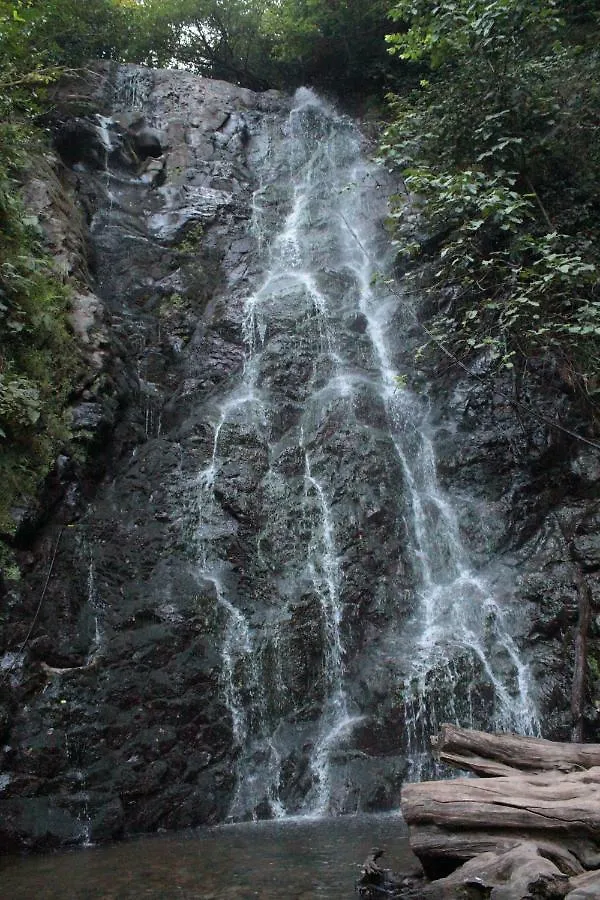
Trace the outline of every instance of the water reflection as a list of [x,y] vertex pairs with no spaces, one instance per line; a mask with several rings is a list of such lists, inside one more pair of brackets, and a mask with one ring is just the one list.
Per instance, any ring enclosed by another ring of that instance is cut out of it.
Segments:
[[130,898],[188,898],[196,900],[244,900],[254,898],[266,900],[313,900],[320,897],[329,900],[350,900],[354,895],[354,883],[361,864],[374,844],[385,848],[387,864],[398,872],[411,867],[414,859],[408,847],[404,822],[398,814],[313,820],[302,819],[242,824],[138,839],[106,847],[81,849],[47,856],[4,861],[0,869],[1,896],[15,900],[96,900],[126,900]]

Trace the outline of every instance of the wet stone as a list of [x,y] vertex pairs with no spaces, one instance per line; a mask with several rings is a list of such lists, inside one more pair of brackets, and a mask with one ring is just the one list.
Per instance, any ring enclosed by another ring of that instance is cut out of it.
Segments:
[[[3,771],[7,806],[0,829],[2,847],[45,846],[237,819],[395,809],[408,766],[420,766],[428,728],[444,718],[490,727],[534,729],[538,715],[548,736],[569,732],[579,572],[589,579],[595,609],[600,561],[597,534],[595,463],[538,422],[525,423],[485,386],[451,369],[428,379],[414,369],[417,311],[373,275],[392,270],[392,254],[382,238],[386,191],[376,190],[359,131],[304,89],[292,100],[274,92],[260,94],[183,72],[100,65],[86,89],[105,117],[68,115],[56,124],[57,143],[77,191],[81,237],[71,268],[82,268],[90,241],[91,300],[79,310],[77,327],[93,361],[93,377],[74,401],[72,427],[80,444],[55,469],[55,491],[43,517],[22,512],[18,551],[31,555],[4,608],[2,661],[17,653],[45,589],[33,633],[2,694]],[[127,130],[142,117],[137,149],[151,161],[143,172],[127,149]],[[541,383],[530,382],[531,398],[551,421],[555,410]],[[584,735],[598,736],[596,698],[586,696]]]

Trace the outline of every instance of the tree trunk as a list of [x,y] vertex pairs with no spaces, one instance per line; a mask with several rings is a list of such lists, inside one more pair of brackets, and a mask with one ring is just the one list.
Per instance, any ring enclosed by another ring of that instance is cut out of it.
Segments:
[[438,760],[487,776],[481,779],[459,778],[453,780],[404,785],[402,792],[402,811],[409,830],[411,847],[431,879],[446,876],[464,862],[484,853],[511,853],[526,844],[538,849],[532,858],[549,859],[561,874],[574,876],[600,866],[600,745],[563,744],[509,734],[488,734],[445,724],[432,742]]
[[559,743],[536,738],[524,737],[512,734],[493,734],[465,729],[449,724],[443,724],[437,736],[432,736],[431,740],[434,756],[441,762],[484,776],[508,776],[523,772],[534,774],[551,771],[565,773],[600,766],[600,744],[581,744]]
[[588,770],[558,775],[554,773],[539,775],[517,774],[479,780],[462,778],[449,781],[406,785],[402,792],[402,812],[409,827],[411,848],[423,863],[426,872],[445,873],[458,864],[483,852],[500,848],[507,850],[524,841],[533,841],[567,874],[577,874],[587,868],[600,865],[600,854],[596,851],[600,843],[600,766]]

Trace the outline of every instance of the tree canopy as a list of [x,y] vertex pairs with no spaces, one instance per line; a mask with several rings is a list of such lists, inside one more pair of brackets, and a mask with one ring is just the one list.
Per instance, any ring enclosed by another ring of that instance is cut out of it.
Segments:
[[387,13],[390,5],[389,0],[372,0],[368,3],[358,0],[343,2],[336,0],[283,0],[269,4],[264,20],[265,30],[272,36],[274,55],[285,66],[284,73],[293,80],[319,84],[329,87],[336,84],[344,90],[362,90],[381,86],[385,74],[390,68],[384,40],[388,26]]
[[336,85],[339,91],[364,90],[381,81],[382,72],[390,66],[384,39],[390,0],[376,0],[369,4],[355,0],[341,3],[336,0],[146,0],[135,11],[135,34],[127,52],[127,58],[153,65],[167,65],[175,61],[206,75],[235,81],[251,88],[290,87],[304,82],[329,87]]
[[597,285],[599,258],[596,237],[600,220],[600,186],[597,175],[600,158],[600,94],[597,13],[553,0],[449,0],[433,5],[422,0],[400,0],[390,14],[402,29],[387,38],[392,53],[419,67],[420,85],[411,94],[391,97],[391,118],[382,148],[389,163],[403,171],[407,189],[422,200],[422,213],[436,239],[426,247],[411,231],[403,198],[395,201],[393,213],[398,248],[405,257],[430,258],[433,264],[427,291],[437,312],[430,329],[434,346],[442,345],[461,358],[477,351],[502,366],[526,365],[528,360],[554,360],[569,381],[591,400],[599,391],[600,301]]
[[148,0],[135,11],[135,34],[125,54],[128,60],[155,66],[179,65],[190,68],[203,75],[232,81],[254,89],[264,89],[270,86],[275,76],[272,53],[272,40],[263,26],[265,13],[270,4],[263,0]]

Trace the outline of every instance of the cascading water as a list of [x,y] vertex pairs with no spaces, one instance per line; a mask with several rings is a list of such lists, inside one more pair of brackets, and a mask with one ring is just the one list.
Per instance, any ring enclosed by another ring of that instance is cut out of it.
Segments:
[[411,672],[405,683],[405,711],[408,752],[411,763],[410,777],[416,779],[436,772],[427,751],[429,735],[434,734],[442,722],[451,721],[466,726],[529,734],[539,733],[539,722],[531,693],[528,673],[506,624],[502,610],[487,579],[472,570],[460,536],[456,516],[438,484],[433,446],[421,416],[416,415],[413,399],[405,395],[391,399],[390,407],[394,419],[406,422],[413,433],[407,441],[397,443],[406,478],[407,491],[410,498],[414,542],[413,551],[418,579],[417,631],[414,636]]
[[361,718],[349,715],[344,683],[344,649],[341,636],[341,625],[342,611],[339,597],[340,569],[335,547],[333,520],[323,488],[311,473],[309,454],[305,452],[306,498],[312,492],[316,501],[317,531],[310,546],[309,570],[320,605],[324,627],[324,669],[328,679],[327,688],[328,699],[322,715],[320,734],[312,755],[311,763],[316,775],[315,800],[310,805],[318,813],[327,811],[330,797],[329,768],[329,754],[338,737],[353,726]]
[[[407,748],[412,778],[435,774],[428,749],[430,737],[445,720],[467,726],[529,734],[540,733],[537,712],[530,691],[529,676],[488,581],[472,569],[460,536],[457,516],[438,482],[434,449],[427,419],[427,408],[411,391],[398,387],[397,374],[392,365],[384,331],[370,313],[376,300],[370,287],[371,261],[358,235],[352,235],[360,248],[363,268],[356,267],[362,285],[361,306],[369,322],[369,331],[380,369],[382,389],[395,450],[402,466],[410,519],[411,547],[418,601],[412,638],[410,674],[404,685]],[[483,713],[476,710],[478,694]]]
[[[361,139],[351,121],[336,114],[308,90],[299,91],[281,137],[275,124],[253,199],[253,232],[261,259],[243,304],[245,361],[239,382],[212,404],[212,446],[200,473],[187,485],[188,513],[198,581],[212,585],[221,622],[222,694],[230,712],[238,757],[231,818],[334,813],[359,807],[361,790],[350,769],[362,763],[368,713],[359,641],[350,635],[368,604],[388,611],[387,635],[377,652],[387,654],[398,680],[386,688],[397,693],[413,777],[420,773],[427,733],[443,720],[530,732],[538,728],[526,670],[487,580],[471,570],[451,505],[438,485],[426,404],[398,384],[392,351],[415,316],[376,276],[390,268],[389,243],[381,226],[386,198],[377,181],[385,176],[363,159]],[[403,534],[410,550],[383,553],[383,561],[360,556],[361,541],[374,522],[397,549]],[[252,573],[230,563],[232,540],[252,544]],[[350,582],[372,565],[373,577],[350,603]],[[348,448],[360,465],[375,466],[367,479],[346,469]],[[406,596],[413,597],[410,617],[405,610]],[[245,507],[240,494],[252,497]]]
[[[520,634],[540,671],[548,658],[555,667],[539,691],[543,711],[559,696],[555,731],[568,719],[567,666],[559,665],[557,636],[537,638],[563,590],[573,590],[568,566],[544,599],[546,570],[528,550],[547,539],[549,523],[521,548],[513,526],[547,457],[524,456],[533,466],[523,482],[513,462],[484,484],[507,445],[496,424],[511,412],[486,406],[483,434],[475,433],[472,410],[487,398],[459,383],[452,398],[431,410],[412,352],[422,339],[413,301],[393,281],[394,250],[384,224],[394,179],[364,157],[369,145],[353,123],[304,90],[291,100],[271,90],[261,94],[185,72],[100,64],[90,83],[90,104],[100,100],[105,118],[75,115],[58,141],[81,211],[73,220],[73,272],[84,262],[84,223],[88,220],[95,293],[74,295],[73,321],[90,369],[74,399],[72,430],[77,455],[61,457],[48,485],[53,504],[30,559],[23,549],[24,579],[8,603],[1,669],[10,723],[0,777],[3,802],[14,803],[0,830],[15,846],[28,834],[36,846],[255,818],[326,816],[397,810],[402,782],[432,771],[425,749],[430,734],[444,719],[478,727],[536,732],[535,690],[520,652]],[[128,145],[137,126],[152,132],[164,155],[142,165]],[[457,476],[459,502],[438,483],[436,453]],[[539,557],[561,566],[562,543]],[[30,612],[35,629],[22,647]],[[23,778],[36,789],[22,796]],[[456,380],[440,380],[440,394]]]

